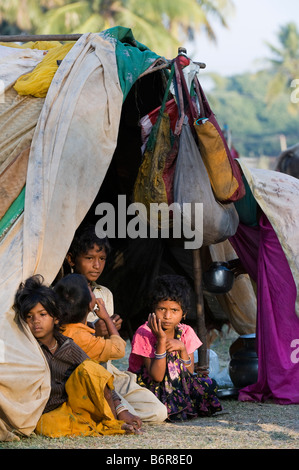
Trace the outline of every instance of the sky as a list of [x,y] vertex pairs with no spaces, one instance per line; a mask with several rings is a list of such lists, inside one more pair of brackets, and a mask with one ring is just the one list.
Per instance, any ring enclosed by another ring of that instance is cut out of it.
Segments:
[[280,27],[285,25],[290,22],[295,22],[299,26],[299,4],[298,0],[233,0],[235,7],[235,12],[233,16],[227,19],[229,28],[223,28],[216,19],[211,22],[217,38],[216,46],[204,37],[199,37],[195,46],[186,44],[188,55],[195,61],[204,62],[206,66],[205,72],[216,72],[225,76],[248,72],[263,68],[263,59],[271,56],[269,49],[265,44],[265,41],[277,46],[278,44],[277,38]]

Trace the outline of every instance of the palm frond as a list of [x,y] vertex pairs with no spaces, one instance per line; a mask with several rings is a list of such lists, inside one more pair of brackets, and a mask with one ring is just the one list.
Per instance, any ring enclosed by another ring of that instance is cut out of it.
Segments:
[[66,34],[74,32],[72,31],[80,32],[80,25],[86,21],[90,15],[90,9],[87,1],[78,1],[80,2],[71,3],[59,8],[50,10],[44,15],[42,20],[38,28],[38,32],[41,34]]

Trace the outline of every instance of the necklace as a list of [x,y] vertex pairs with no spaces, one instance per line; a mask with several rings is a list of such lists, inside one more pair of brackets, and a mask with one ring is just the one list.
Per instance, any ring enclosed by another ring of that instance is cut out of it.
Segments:
[[51,351],[54,350],[57,346],[57,340],[55,340],[55,345],[51,348],[47,348]]

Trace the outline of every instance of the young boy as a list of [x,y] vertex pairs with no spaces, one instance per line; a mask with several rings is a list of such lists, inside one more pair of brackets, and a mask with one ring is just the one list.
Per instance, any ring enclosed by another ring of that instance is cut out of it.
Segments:
[[[88,226],[77,231],[66,258],[75,273],[84,275],[89,283],[96,297],[103,299],[108,314],[113,318],[115,326],[119,330],[123,321],[118,315],[114,315],[113,295],[109,289],[96,283],[104,269],[107,257],[110,251],[110,246],[107,239],[99,239],[96,235],[94,226]],[[136,382],[136,375],[128,371],[120,371],[109,360],[106,364],[102,364],[114,377],[114,382],[115,390],[120,397],[123,407],[131,414],[139,417],[142,421],[154,423],[160,423],[167,419],[167,411],[166,406],[159,401],[152,392],[143,387],[139,386]],[[99,320],[94,323],[95,332],[96,336],[106,336],[108,332],[104,321]],[[97,319],[92,312],[88,317],[89,322]]]
[[[44,285],[42,276],[37,275],[27,279],[25,283],[20,285],[15,296],[14,309],[18,318],[27,323],[33,335],[39,343],[49,366],[51,377],[51,386],[50,395],[36,428],[36,433],[51,437],[72,436],[76,435],[95,436],[106,434],[118,434],[126,431],[134,432],[134,427],[117,419],[116,407],[112,396],[113,382],[113,376],[99,364],[89,359],[85,352],[71,339],[63,335],[60,331],[62,316],[57,297],[52,288]],[[87,290],[87,302],[91,301],[92,297]]]

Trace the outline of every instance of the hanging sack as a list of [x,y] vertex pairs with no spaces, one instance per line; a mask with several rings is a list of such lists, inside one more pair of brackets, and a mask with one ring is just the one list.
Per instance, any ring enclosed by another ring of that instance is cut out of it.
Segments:
[[[173,112],[174,106],[173,102],[170,103],[172,112],[171,120],[165,109],[170,86],[174,73],[174,68],[172,67],[161,107],[160,107],[156,121],[152,127],[147,141],[143,159],[133,189],[133,201],[142,203],[146,206],[148,223],[150,220],[150,208],[152,203],[160,204],[164,203],[168,205],[172,203],[173,199],[173,181],[175,162],[177,153],[174,136],[171,128],[175,118]],[[159,215],[158,226],[161,229],[161,219]],[[171,226],[171,218],[172,214],[169,214],[170,218],[169,222]]]
[[[141,129],[141,137],[142,145],[141,149],[143,155],[146,148],[147,142],[153,126],[157,121],[162,106],[159,106],[141,118],[139,122]],[[170,125],[172,132],[174,132],[176,123],[178,118],[178,108],[176,102],[174,98],[166,102],[165,108],[165,112],[169,117],[170,121]]]
[[[232,156],[228,147],[227,143],[199,82],[197,76],[195,76],[193,82],[199,105],[200,112],[199,116],[194,110],[194,105],[191,110],[194,118],[194,127],[198,139],[198,143],[202,159],[205,165],[216,199],[222,202],[232,202],[241,199],[245,194],[245,188],[243,183],[240,169],[237,163]],[[186,93],[189,94],[189,90],[187,90],[182,68],[178,62],[178,67],[181,77],[182,83]]]
[[[193,136],[186,116],[180,137],[180,143],[174,178],[174,201],[180,204],[183,215],[183,221],[185,227],[193,230],[197,240],[202,240],[201,245],[211,245],[222,241],[234,235],[237,229],[239,221],[238,215],[233,203],[222,204],[216,200],[212,190],[209,177],[206,169],[201,157],[200,152]],[[189,207],[189,211],[184,210],[184,205],[188,203],[185,208]],[[202,203],[202,205],[194,204],[196,203]]]
[[242,198],[245,194],[245,188],[242,179],[241,171],[236,161],[232,156],[222,132],[205,96],[197,77],[194,80],[201,108],[201,114],[200,119],[195,120],[194,126],[198,139],[199,149],[210,179],[215,196],[220,202],[233,202]]

